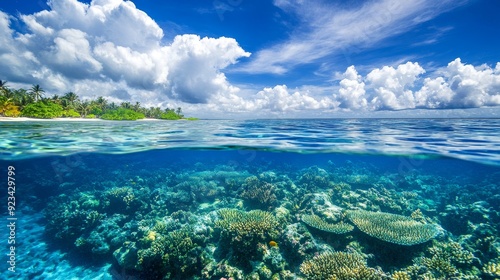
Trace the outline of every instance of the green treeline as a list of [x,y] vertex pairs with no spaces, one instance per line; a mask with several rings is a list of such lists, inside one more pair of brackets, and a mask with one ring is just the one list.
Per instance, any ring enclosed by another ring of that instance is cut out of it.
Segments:
[[185,118],[180,107],[176,109],[170,109],[168,108],[163,110],[159,107],[152,107],[148,108],[142,107],[139,102],[132,103],[128,102],[122,102],[121,104],[111,103],[102,96],[92,100],[80,100],[77,94],[69,92],[62,96],[54,95],[49,98],[45,98],[45,91],[38,85],[34,85],[28,90],[22,88],[18,89],[10,89],[5,81],[0,80],[0,116],[7,117],[25,117],[49,119],[62,117],[65,118],[98,118],[108,120],[134,120],[148,118],[171,120],[187,119],[188,120],[196,120],[196,118]]

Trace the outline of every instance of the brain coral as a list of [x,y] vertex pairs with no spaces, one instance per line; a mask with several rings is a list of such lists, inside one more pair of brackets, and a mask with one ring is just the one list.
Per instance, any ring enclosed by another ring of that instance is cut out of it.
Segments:
[[300,271],[306,276],[306,279],[313,280],[369,280],[382,279],[381,272],[366,266],[366,260],[360,255],[355,253],[333,252],[328,252],[317,256],[310,260],[303,262],[300,267]]
[[315,215],[302,215],[302,221],[308,225],[314,228],[325,231],[330,232],[337,234],[343,234],[352,231],[354,227],[352,225],[342,222],[336,224],[332,224],[325,221],[320,218],[319,216]]
[[373,212],[361,210],[348,210],[346,213],[347,217],[363,232],[373,237],[389,242],[401,245],[406,245],[408,246],[423,243],[431,239],[437,235],[439,231],[436,225],[420,223],[408,217],[394,214],[379,212]]

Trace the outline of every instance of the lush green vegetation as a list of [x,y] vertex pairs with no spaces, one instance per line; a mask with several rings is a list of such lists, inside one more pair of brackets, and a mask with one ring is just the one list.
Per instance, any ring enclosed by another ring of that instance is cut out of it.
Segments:
[[182,116],[178,114],[173,110],[170,110],[165,112],[160,115],[160,119],[171,120],[177,120],[182,118]]
[[131,109],[119,108],[118,109],[110,110],[101,116],[102,119],[109,120],[133,120],[142,119],[145,117],[144,114],[135,111]]
[[65,118],[99,118],[109,120],[134,120],[146,118],[151,118],[169,120],[177,120],[181,119],[196,120],[198,118],[185,118],[180,107],[175,109],[155,107],[145,108],[138,102],[133,103],[125,102],[118,104],[109,101],[104,97],[100,97],[90,100],[82,100],[73,92],[68,92],[62,96],[54,95],[47,97],[45,90],[38,85],[34,85],[28,90],[22,88],[18,89],[12,89],[7,86],[7,82],[0,80],[0,116],[7,117],[15,117],[50,118],[64,117]]
[[64,110],[62,116],[62,117],[75,118],[80,118],[81,116],[80,114],[73,109],[67,109],[69,110]]
[[63,115],[63,109],[61,105],[50,102],[44,102],[40,101],[38,102],[32,103],[25,106],[22,111],[22,116],[26,117],[37,118],[45,118],[43,119],[62,117]]

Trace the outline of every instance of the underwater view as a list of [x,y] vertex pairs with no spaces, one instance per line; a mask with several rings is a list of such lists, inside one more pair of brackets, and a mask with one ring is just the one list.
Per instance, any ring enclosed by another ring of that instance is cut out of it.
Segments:
[[187,122],[116,122],[110,121],[80,122],[0,122],[0,157],[4,225],[2,230],[4,279],[297,279],[500,279],[500,119],[329,119],[325,120],[266,120],[240,121],[218,120]]
[[0,280],[465,280],[500,280],[500,20],[500,1],[484,0],[349,0],[265,0],[159,1],[143,0],[0,0],[0,179],[1,185]]

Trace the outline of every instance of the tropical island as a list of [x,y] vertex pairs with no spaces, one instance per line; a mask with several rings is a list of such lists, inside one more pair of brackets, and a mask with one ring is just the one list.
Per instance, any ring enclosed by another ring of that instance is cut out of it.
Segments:
[[8,87],[6,81],[0,80],[0,117],[24,117],[42,119],[67,118],[101,119],[106,120],[135,120],[147,118],[151,119],[172,120],[197,120],[197,118],[185,118],[181,108],[173,109],[167,108],[162,110],[160,107],[153,107],[147,108],[141,106],[140,102],[123,102],[119,104],[112,102],[101,96],[90,100],[81,100],[78,95],[73,92],[68,92],[61,96],[56,94],[51,97],[45,97],[45,90],[38,85],[34,85],[28,90],[23,88],[15,89]]

